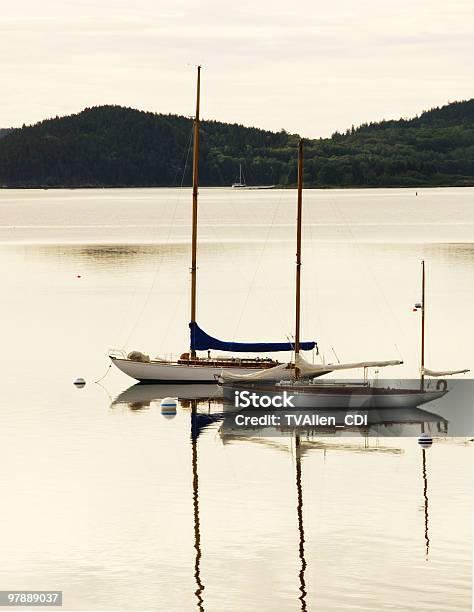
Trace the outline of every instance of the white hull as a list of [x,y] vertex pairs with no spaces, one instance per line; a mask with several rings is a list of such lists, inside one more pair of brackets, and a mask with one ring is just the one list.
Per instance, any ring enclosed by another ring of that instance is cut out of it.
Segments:
[[[146,363],[110,356],[111,361],[116,367],[129,376],[139,381],[145,382],[166,383],[216,383],[216,377],[222,372],[223,368],[209,365],[192,365],[162,362],[152,362]],[[238,368],[226,367],[225,370],[234,374],[251,373],[262,371],[262,365],[254,367]],[[281,373],[279,373],[277,378],[281,378]]]

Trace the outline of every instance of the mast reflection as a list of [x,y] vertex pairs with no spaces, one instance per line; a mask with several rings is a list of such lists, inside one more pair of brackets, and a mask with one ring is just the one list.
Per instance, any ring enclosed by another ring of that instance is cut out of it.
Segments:
[[197,400],[190,400],[191,404],[191,436],[192,458],[193,490],[194,537],[194,547],[196,552],[195,557],[194,574],[197,588],[195,594],[197,601],[197,607],[200,612],[204,612],[203,599],[201,595],[205,588],[200,575],[200,565],[202,553],[201,548],[200,520],[199,515],[199,491],[198,468],[197,462],[198,458],[197,451],[197,441],[200,430],[197,421]]
[[428,486],[426,466],[426,449],[422,449],[422,461],[423,483],[424,509],[424,518],[425,528],[424,535],[426,547],[425,560],[428,561],[430,541],[429,537],[428,508]]
[[296,471],[297,505],[298,526],[299,536],[299,556],[301,563],[299,578],[300,585],[299,589],[301,593],[299,597],[302,612],[306,612],[307,609],[306,598],[307,593],[305,579],[305,572],[307,565],[305,557],[304,546],[305,541],[303,517],[303,506],[302,483],[301,460],[301,448],[299,435],[295,435],[295,449]]

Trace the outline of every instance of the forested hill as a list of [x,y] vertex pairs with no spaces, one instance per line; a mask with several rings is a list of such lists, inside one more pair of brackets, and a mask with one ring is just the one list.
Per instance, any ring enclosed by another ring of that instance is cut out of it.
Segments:
[[[156,114],[117,106],[100,106],[86,109],[78,114],[49,120],[3,133],[0,139],[0,187],[163,186],[189,185],[191,180],[192,120],[181,116]],[[330,138],[305,141],[305,186],[334,187],[461,185],[474,185],[474,99],[430,110],[415,118],[385,121],[354,127],[342,134],[336,133]],[[248,184],[294,185],[296,178],[296,147],[299,136],[282,131],[278,133],[213,121],[202,121],[201,128],[200,183],[205,186],[228,186],[238,178],[239,163],[243,168]]]

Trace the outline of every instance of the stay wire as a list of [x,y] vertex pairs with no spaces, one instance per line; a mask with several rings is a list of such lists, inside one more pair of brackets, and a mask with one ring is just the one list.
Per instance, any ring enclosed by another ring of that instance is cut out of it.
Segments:
[[[309,310],[315,317],[320,330],[317,332],[318,342],[318,346],[320,349],[320,358],[323,362],[323,352],[319,346],[319,338],[320,334],[324,334],[324,337],[329,337],[329,344],[332,344],[330,337],[330,333],[326,333],[327,326],[323,323],[322,306],[322,299],[318,281],[320,280],[320,276],[318,274],[318,265],[316,264],[314,273],[310,277],[310,282],[313,286],[308,293],[309,300]],[[304,226],[303,225],[304,233],[309,232],[309,241],[311,262],[317,262],[319,261],[316,255],[316,250],[315,243],[317,239],[313,230],[313,223],[311,222]],[[318,205],[317,199],[315,206]],[[314,303],[313,300],[313,294],[314,296]]]
[[[249,300],[250,295],[254,287],[257,275],[260,270],[272,230],[273,230],[277,216],[280,210],[283,197],[283,190],[281,190],[277,203],[272,216],[271,222],[267,229],[265,237],[251,281],[242,307],[240,315],[234,330],[233,341],[238,331]],[[278,308],[276,312],[281,313]],[[272,311],[274,315],[276,311]]]
[[105,379],[105,378],[108,374],[112,366],[111,362],[108,366],[106,371],[104,375],[98,379],[94,381],[93,380],[94,384],[98,384],[99,383],[103,380]]
[[[164,254],[163,252],[156,266],[154,274],[146,296],[141,308],[125,340],[122,345],[123,349],[128,343],[144,313],[155,287],[164,258]],[[182,194],[180,194],[176,200],[171,219],[168,229],[168,233],[164,244],[168,246],[170,239],[176,216],[177,210],[182,198]],[[182,189],[186,173],[192,141],[194,124],[194,121],[192,127],[190,134],[186,156],[180,185],[180,189]]]
[[[259,263],[254,272],[250,287],[248,289],[246,299],[244,305],[241,310],[240,317],[234,328],[233,340],[234,340],[240,325],[248,300],[253,285],[259,268],[263,259],[263,255],[267,244],[269,241],[269,236],[281,203],[283,196],[283,192],[280,192],[277,203],[277,207],[273,214],[272,226],[268,227],[266,239],[264,242],[263,249],[260,254]],[[210,232],[217,243],[221,242],[222,238],[220,234],[219,234],[213,221],[208,215],[205,207],[201,207],[200,212],[201,216],[209,223],[205,227],[210,230]],[[237,273],[244,281],[248,281],[248,276],[244,274],[240,267],[236,266],[233,270],[233,274]],[[234,205],[233,198],[227,197],[226,199],[229,205]],[[275,313],[272,309],[271,313],[274,315]]]
[[[371,265],[363,255],[360,242],[355,235],[352,229],[352,224],[349,222],[340,209],[335,198],[331,198],[331,204],[346,228],[358,252],[359,256],[364,263],[364,268],[368,273],[372,280],[388,310],[402,335],[406,335],[390,303],[377,278]],[[400,351],[396,343],[394,343],[395,347],[400,355]]]
[[[128,307],[125,309],[124,313],[120,327],[121,330],[124,330],[124,335],[125,339],[119,343],[123,351],[125,345],[127,344],[133,332],[133,327],[129,334],[127,338],[125,335],[125,323],[129,317],[129,314],[131,310],[137,294],[138,290],[137,284],[135,285],[132,296],[129,301]],[[187,160],[189,155],[190,145],[188,141],[188,146],[184,155],[183,159],[183,163],[178,166],[172,184],[174,186],[176,185],[178,174],[181,167],[183,167],[184,162],[184,169],[183,176],[181,180],[181,187],[182,187],[185,174],[187,166]],[[190,137],[191,141],[193,131],[191,128]]]

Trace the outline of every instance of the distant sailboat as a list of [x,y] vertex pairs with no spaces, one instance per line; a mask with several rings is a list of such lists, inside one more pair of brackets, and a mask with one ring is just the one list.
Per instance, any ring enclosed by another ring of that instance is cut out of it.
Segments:
[[245,178],[243,175],[242,169],[242,165],[240,163],[239,165],[239,181],[232,184],[232,188],[243,188],[247,187],[245,180]]
[[[200,67],[197,68],[197,80],[196,113],[194,126],[193,175],[192,206],[191,289],[190,336],[189,351],[183,352],[178,360],[170,360],[158,358],[151,359],[139,351],[133,351],[127,354],[123,351],[110,351],[109,357],[114,365],[124,373],[139,381],[150,383],[215,383],[216,378],[223,369],[237,375],[240,372],[252,373],[278,366],[279,362],[270,358],[223,356],[211,357],[210,353],[211,349],[233,353],[263,353],[285,351],[293,351],[294,345],[290,342],[226,342],[213,337],[200,328],[196,320],[197,290],[197,251],[198,205],[200,97]],[[315,341],[300,344],[302,350],[312,350],[316,345]],[[207,358],[202,358],[195,355],[198,350],[208,352]],[[284,363],[283,369],[287,367]],[[279,373],[274,375],[280,377]]]
[[242,168],[242,164],[239,164],[239,178],[238,182],[233,183],[232,186],[233,189],[243,189],[252,190],[267,189],[271,189],[275,187],[275,185],[261,185],[251,186],[247,185],[244,174]]

